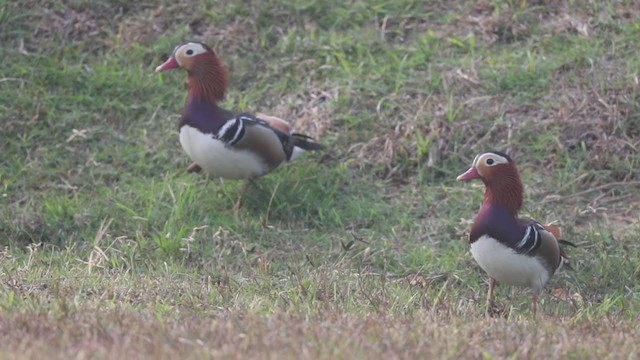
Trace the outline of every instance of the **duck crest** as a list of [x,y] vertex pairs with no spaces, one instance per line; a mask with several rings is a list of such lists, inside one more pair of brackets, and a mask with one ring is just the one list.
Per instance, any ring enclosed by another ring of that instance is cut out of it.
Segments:
[[196,128],[204,133],[213,134],[217,133],[227,120],[233,118],[235,114],[220,107],[216,104],[223,100],[228,83],[228,74],[226,69],[220,60],[213,51],[209,48],[210,52],[202,55],[198,59],[188,71],[188,94],[186,103],[183,112],[180,128],[184,125],[189,125]]
[[190,97],[196,97],[202,101],[215,104],[223,100],[228,84],[228,73],[221,61],[213,52],[200,55],[200,57],[188,71],[188,92]]
[[503,206],[510,211],[513,217],[517,217],[523,203],[523,193],[524,191],[522,183],[517,172],[513,173],[510,172],[503,175],[489,183],[485,182],[485,192],[483,206],[494,204]]

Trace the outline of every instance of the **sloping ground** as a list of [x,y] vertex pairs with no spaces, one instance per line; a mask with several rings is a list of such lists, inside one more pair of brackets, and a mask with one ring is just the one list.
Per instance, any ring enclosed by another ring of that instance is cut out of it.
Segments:
[[[605,208],[615,222],[630,223],[636,210],[638,179],[637,151],[640,128],[637,89],[637,44],[633,2],[616,2],[608,6],[596,4],[571,5],[559,2],[478,2],[470,6],[465,2],[431,5],[407,3],[371,6],[359,1],[312,6],[294,2],[204,3],[197,1],[128,4],[42,1],[5,4],[4,36],[8,53],[64,59],[97,59],[111,54],[123,60],[128,50],[141,54],[146,69],[159,62],[181,39],[199,39],[213,44],[233,70],[236,100],[239,93],[255,86],[258,94],[243,98],[290,120],[307,133],[336,140],[338,155],[356,169],[372,168],[380,178],[407,184],[424,168],[429,169],[428,182],[448,180],[477,151],[489,148],[505,149],[540,178],[564,177],[562,184],[541,189],[541,200],[556,201],[558,195],[571,209],[569,216],[588,208]],[[26,108],[11,106],[3,130],[9,136],[15,135],[13,119],[36,121],[47,113],[46,105]]]

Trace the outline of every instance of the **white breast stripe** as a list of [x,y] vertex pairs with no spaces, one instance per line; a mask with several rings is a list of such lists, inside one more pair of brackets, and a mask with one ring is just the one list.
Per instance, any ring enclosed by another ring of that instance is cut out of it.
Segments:
[[236,119],[237,125],[236,131],[233,137],[229,142],[231,145],[236,143],[242,135],[244,127],[244,125],[241,117]]
[[252,121],[257,122],[255,118],[248,116],[244,115],[240,115],[239,118],[240,120],[247,121]]
[[532,245],[527,252],[533,251],[534,250],[538,248],[541,244],[541,235],[538,230],[534,228],[533,230],[535,235],[534,241]]
[[244,122],[242,117],[238,117],[229,120],[222,126],[218,132],[217,137],[218,139],[228,145],[233,145],[241,139],[244,134]]
[[516,249],[519,250],[525,245],[530,235],[530,233],[532,229],[530,226],[527,226],[525,234],[523,237],[515,246]]
[[236,118],[232,118],[232,119],[227,120],[223,126],[220,129],[217,134],[217,135],[219,138],[223,138],[228,130],[235,124],[237,120]]
[[537,249],[541,244],[541,235],[538,230],[536,225],[530,225],[526,227],[526,231],[524,237],[516,244],[515,249],[520,253],[529,253]]

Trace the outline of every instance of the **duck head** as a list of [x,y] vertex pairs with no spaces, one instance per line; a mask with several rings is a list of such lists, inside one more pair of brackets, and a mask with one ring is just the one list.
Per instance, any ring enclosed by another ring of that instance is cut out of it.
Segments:
[[188,74],[188,81],[189,95],[200,98],[201,100],[216,103],[222,100],[228,85],[228,73],[222,62],[210,46],[200,42],[191,41],[178,46],[174,50],[171,56],[162,64],[155,69],[156,73],[174,69],[182,68],[186,70]]
[[515,217],[522,206],[523,200],[523,187],[518,170],[514,161],[506,153],[495,151],[488,151],[477,155],[474,160],[471,167],[465,172],[456,178],[459,181],[478,179],[482,180],[485,185],[485,196],[483,205],[497,204],[506,207]]

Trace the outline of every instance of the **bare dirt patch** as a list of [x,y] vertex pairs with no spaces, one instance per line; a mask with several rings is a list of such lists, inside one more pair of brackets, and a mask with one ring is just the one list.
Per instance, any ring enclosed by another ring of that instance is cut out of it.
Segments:
[[109,40],[110,35],[114,32],[117,22],[123,18],[125,12],[124,8],[112,8],[104,4],[97,4],[93,6],[75,6],[55,1],[48,1],[21,2],[24,11],[30,14],[30,22],[33,26],[31,36],[25,40],[26,50],[36,52],[38,48],[47,48],[55,44],[60,47],[72,46],[78,42],[89,44],[89,48],[95,51],[100,51],[105,49],[110,45]]

